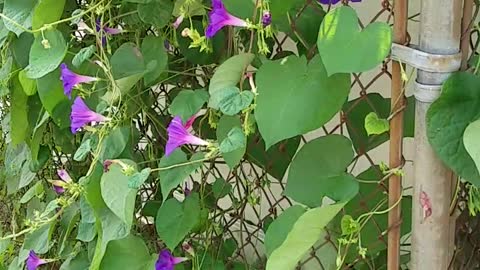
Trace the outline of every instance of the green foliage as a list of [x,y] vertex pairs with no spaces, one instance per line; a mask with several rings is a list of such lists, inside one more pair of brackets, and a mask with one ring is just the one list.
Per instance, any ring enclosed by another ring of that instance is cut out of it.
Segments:
[[[379,65],[387,55],[391,44],[390,29],[386,24],[370,24],[360,32],[355,12],[350,7],[338,7],[326,13],[318,1],[291,0],[263,1],[222,0],[229,13],[247,22],[247,27],[225,26],[209,39],[204,34],[211,28],[212,1],[194,0],[140,0],[106,1],[1,0],[2,18],[0,22],[0,102],[1,112],[0,157],[3,161],[0,172],[0,222],[0,265],[0,269],[22,269],[31,249],[48,262],[46,269],[77,270],[129,269],[152,270],[163,248],[189,260],[176,265],[174,269],[235,269],[293,269],[315,243],[328,235],[333,243],[346,235],[355,235],[368,250],[368,257],[377,261],[385,245],[373,246],[378,235],[374,223],[386,229],[387,213],[379,214],[362,222],[361,216],[385,200],[383,192],[366,203],[370,209],[353,213],[373,185],[361,184],[347,171],[354,158],[353,146],[360,155],[387,141],[390,100],[377,94],[368,94],[349,102],[352,72],[362,72]],[[460,169],[460,175],[470,181],[477,158],[475,121],[479,118],[476,109],[463,109],[467,114],[450,117],[451,109],[443,118],[462,122],[467,131],[450,131],[449,122],[433,139],[448,147],[448,141],[441,139],[454,133],[468,150],[453,156],[470,161],[468,170]],[[260,230],[265,232],[266,257],[255,261],[245,254],[245,249]],[[314,248],[325,269],[333,268],[338,255],[334,244]],[[330,121],[338,114],[346,117],[348,137],[330,134]],[[413,136],[413,100],[408,101],[404,137]],[[475,79],[467,78],[456,95],[462,96],[466,91],[474,97]],[[353,262],[359,253],[341,247],[338,253],[346,253],[346,262]],[[297,47],[287,52],[278,37],[284,35]],[[448,101],[448,106],[471,107],[456,96]],[[264,27],[262,17],[269,10],[273,24]],[[57,170],[66,170],[72,179],[61,181]],[[410,197],[404,197],[401,208],[409,212]],[[323,127],[328,135],[321,137],[311,132]],[[264,212],[257,212],[269,203],[269,216],[263,220]],[[181,117],[183,126],[171,124],[172,117]],[[256,234],[241,235],[253,225]],[[178,146],[168,157],[164,153],[173,145]],[[94,77],[95,81],[84,83],[85,76]],[[296,205],[285,209],[283,200]],[[64,62],[72,71],[58,68]],[[361,181],[371,176],[365,174],[357,176]],[[73,100],[65,93],[73,89]],[[89,109],[79,105],[80,97]],[[343,236],[330,227],[343,230]],[[429,118],[436,128],[435,116]],[[434,104],[432,110],[444,109]],[[403,219],[407,227],[412,221]],[[261,220],[246,213],[255,213]]]
[[344,6],[335,9],[327,14],[322,23],[319,33],[317,45],[321,56],[328,74],[342,73],[363,72],[372,69],[381,63],[385,58],[389,54],[392,42],[392,35],[390,25],[378,22],[369,24],[367,27],[360,31],[358,23],[358,18],[354,9],[350,7]]
[[353,159],[353,152],[350,140],[345,137],[338,135],[330,135],[325,137],[321,137],[309,142],[303,146],[292,161],[289,172],[287,185],[285,189],[285,194],[296,201],[311,207],[321,206],[323,203],[323,197],[326,196],[336,201],[346,201],[354,197],[358,190],[358,184],[353,176],[345,172],[346,169]]
[[444,83],[441,96],[432,104],[427,113],[427,134],[429,141],[440,159],[456,173],[460,177],[477,186],[480,186],[480,174],[476,166],[474,161],[465,148],[463,136],[466,128],[474,121],[480,118],[480,93],[477,91],[480,86],[480,80],[477,76],[466,73],[455,73]]
[[200,203],[198,194],[194,193],[187,197],[184,202],[180,202],[173,198],[170,199],[163,203],[158,212],[156,218],[156,229],[159,236],[165,243],[167,247],[173,250],[184,238],[188,233],[192,231],[199,221]]

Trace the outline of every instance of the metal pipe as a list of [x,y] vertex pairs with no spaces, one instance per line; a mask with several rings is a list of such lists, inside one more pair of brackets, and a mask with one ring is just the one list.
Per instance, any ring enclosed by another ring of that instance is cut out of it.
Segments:
[[[415,147],[414,175],[412,235],[412,254],[411,269],[415,270],[436,269],[440,270],[448,269],[452,254],[451,219],[449,211],[453,189],[451,173],[436,156],[428,141],[426,133],[426,113],[430,105],[440,94],[441,85],[448,77],[450,73],[434,73],[417,70],[417,86],[415,90],[416,102]],[[462,5],[462,0],[422,0],[420,24],[420,39],[419,50],[431,53],[448,55],[458,53],[460,48]]]
[[[403,123],[404,114],[402,109],[405,105],[405,95],[403,90],[404,86],[402,79],[402,69],[401,64],[397,61],[392,61],[391,103],[391,112],[399,112],[390,120],[390,145],[389,164],[390,168],[396,168],[402,166],[403,142]],[[401,233],[400,229],[401,219],[401,204],[396,204],[400,200],[402,195],[402,178],[398,175],[392,175],[389,180],[389,207],[396,206],[389,211],[388,218],[388,237],[387,270],[398,270],[400,267],[400,241]],[[404,44],[407,40],[407,27],[408,5],[408,0],[398,0],[394,2],[394,15],[393,38],[393,42],[399,44]]]

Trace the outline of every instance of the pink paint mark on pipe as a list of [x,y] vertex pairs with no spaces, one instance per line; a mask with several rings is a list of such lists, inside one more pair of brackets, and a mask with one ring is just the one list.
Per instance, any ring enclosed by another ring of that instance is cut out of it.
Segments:
[[432,213],[432,207],[429,196],[428,196],[426,192],[422,191],[420,195],[420,204],[422,208],[423,212],[423,220],[426,220]]

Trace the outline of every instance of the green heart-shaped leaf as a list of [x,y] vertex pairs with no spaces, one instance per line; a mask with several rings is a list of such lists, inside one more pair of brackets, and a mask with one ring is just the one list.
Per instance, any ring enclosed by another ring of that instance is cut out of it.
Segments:
[[[264,63],[258,72],[256,77],[258,91],[257,104],[255,115],[260,133],[265,141],[267,149],[279,141],[312,131],[327,123],[340,109],[347,98],[350,90],[350,76],[346,74],[338,74],[328,77],[319,55],[312,59],[308,65],[305,57],[288,56],[280,60]],[[318,102],[322,101],[321,107]]]
[[26,76],[34,80],[40,78],[56,69],[62,61],[67,51],[67,45],[62,33],[54,29],[45,31],[43,34],[36,37],[29,53],[29,64],[26,68]]
[[441,160],[458,175],[462,178],[480,187],[480,175],[474,161],[467,151],[464,145],[463,135],[467,127],[472,122],[480,118],[480,86],[480,78],[475,75],[467,73],[455,73],[444,83],[441,95],[429,108],[427,114],[427,135],[430,143]]
[[250,91],[241,91],[236,87],[229,87],[222,90],[217,91],[212,99],[219,100],[219,107],[220,111],[227,115],[233,116],[249,106],[253,102],[254,94]]
[[366,129],[368,135],[375,135],[382,134],[388,131],[389,131],[389,122],[388,120],[379,118],[377,114],[374,112],[370,112],[365,118],[365,131]]
[[169,107],[169,111],[172,116],[180,116],[183,122],[185,122],[191,117],[199,111],[208,100],[209,98],[208,92],[203,89],[199,89],[194,91],[192,90],[182,90],[174,99]]
[[[241,129],[241,121],[239,116],[230,116],[224,115],[219,121],[217,130],[216,134],[217,136],[217,140],[223,144],[223,148],[222,155],[229,168],[233,168],[240,162],[244,155],[246,150],[246,140]],[[233,129],[241,132],[241,135],[237,133],[234,137],[239,137],[240,141],[236,139],[234,140],[240,143],[235,143],[236,146],[234,148],[232,141],[227,138],[232,137],[230,133]],[[243,142],[243,146],[241,146],[241,142]]]
[[156,229],[159,236],[165,243],[169,249],[174,250],[176,247],[184,238],[198,223],[200,215],[200,201],[198,193],[193,193],[186,198],[182,203],[173,198],[170,199],[163,203],[158,211],[155,222]]
[[391,28],[388,24],[380,22],[372,23],[362,30],[360,30],[357,14],[353,8],[346,6],[342,6],[331,11],[326,15],[321,25],[317,43],[318,49],[329,75],[337,73],[342,73],[363,72],[374,68],[386,58],[390,51],[392,40]]
[[357,182],[353,176],[345,172],[346,169],[351,162],[354,154],[350,140],[344,136],[338,135],[329,135],[327,136],[318,138],[309,142],[303,146],[292,161],[289,171],[288,180],[285,190],[285,194],[298,202],[311,207],[321,206],[323,202],[323,197],[326,196],[336,201],[347,200],[353,198],[358,192],[359,187]]

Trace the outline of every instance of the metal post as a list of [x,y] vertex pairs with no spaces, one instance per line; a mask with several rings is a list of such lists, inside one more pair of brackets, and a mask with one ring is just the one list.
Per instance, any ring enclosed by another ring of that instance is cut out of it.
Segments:
[[[452,253],[451,220],[449,212],[453,187],[451,173],[436,156],[428,141],[426,133],[426,113],[431,103],[440,95],[441,85],[448,77],[450,73],[435,73],[418,70],[417,79],[417,86],[415,91],[416,107],[415,143],[416,147],[414,165],[413,219],[412,238],[412,254],[411,269],[416,270],[436,269],[441,270],[448,269]],[[461,29],[462,0],[422,0],[419,50],[432,54],[447,55],[453,55],[459,53]]]
[[[396,168],[402,166],[403,142],[403,109],[405,105],[405,95],[403,89],[404,85],[402,80],[401,67],[401,63],[394,60],[392,64],[391,103],[392,112],[396,113],[390,121],[390,149],[389,164],[390,168]],[[396,206],[389,211],[388,218],[388,247],[387,270],[398,270],[400,267],[400,239],[401,233],[400,229],[401,219],[401,204],[396,204],[400,200],[402,195],[402,178],[398,175],[392,175],[389,180],[389,207]],[[404,44],[407,39],[407,27],[408,5],[408,0],[396,0],[394,3],[394,14],[393,41],[398,44]]]

